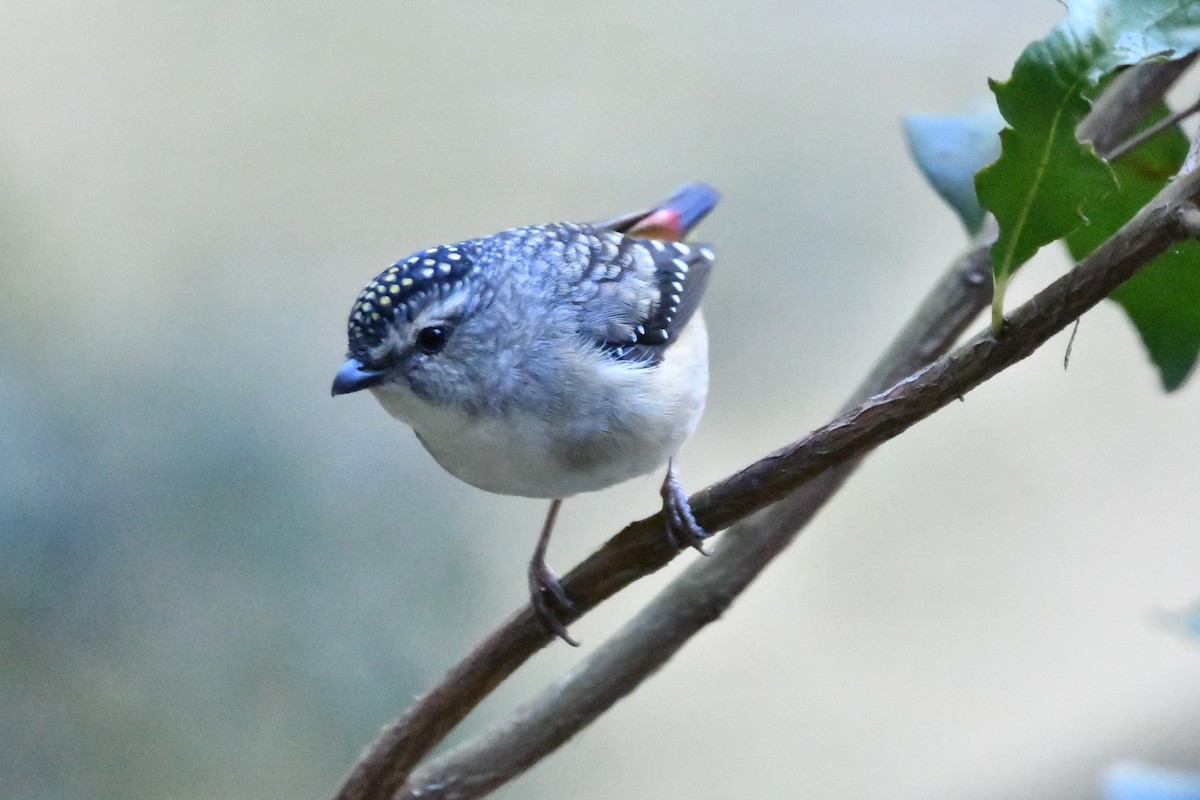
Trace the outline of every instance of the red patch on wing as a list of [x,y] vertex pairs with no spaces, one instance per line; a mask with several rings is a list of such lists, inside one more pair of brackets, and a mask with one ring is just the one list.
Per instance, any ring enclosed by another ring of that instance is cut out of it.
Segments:
[[640,238],[655,239],[671,241],[679,241],[683,239],[684,233],[681,223],[681,215],[677,210],[670,208],[660,208],[649,214],[626,231],[628,235]]

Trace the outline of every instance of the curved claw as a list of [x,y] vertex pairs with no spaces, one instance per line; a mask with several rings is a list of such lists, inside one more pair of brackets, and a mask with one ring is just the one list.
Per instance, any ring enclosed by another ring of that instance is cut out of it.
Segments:
[[528,578],[531,604],[540,620],[547,629],[568,644],[574,647],[580,646],[579,642],[570,636],[565,625],[559,617],[555,608],[573,612],[574,607],[556,574],[541,560],[535,559],[529,563]]
[[676,550],[690,545],[704,556],[712,554],[704,546],[704,542],[710,535],[696,521],[691,510],[687,495],[678,479],[674,469],[673,460],[669,460],[667,473],[661,489],[667,537]]

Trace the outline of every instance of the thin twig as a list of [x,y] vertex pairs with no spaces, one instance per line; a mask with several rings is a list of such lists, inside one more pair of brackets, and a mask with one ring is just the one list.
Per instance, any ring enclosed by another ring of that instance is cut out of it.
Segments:
[[1167,91],[1196,58],[1196,53],[1173,61],[1151,61],[1134,66],[1119,74],[1095,102],[1092,109],[1076,128],[1077,138],[1081,141],[1091,141],[1097,153],[1108,161],[1112,159],[1112,149],[1135,133],[1153,106],[1160,102]]
[[1081,319],[1077,318],[1073,326],[1064,352],[1063,361],[1063,368],[1065,372],[1069,367],[1069,363],[1073,348],[1080,325]]
[[1172,113],[1139,132],[1112,149],[1106,156],[1107,160],[1112,161],[1118,159],[1159,133],[1178,124],[1182,120],[1200,110],[1200,98],[1192,104],[1181,110]]

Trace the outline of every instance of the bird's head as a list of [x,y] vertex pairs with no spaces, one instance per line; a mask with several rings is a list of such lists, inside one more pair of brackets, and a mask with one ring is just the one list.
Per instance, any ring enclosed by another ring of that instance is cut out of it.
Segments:
[[494,296],[481,275],[480,259],[486,257],[472,241],[422,250],[384,270],[361,291],[351,310],[348,322],[348,357],[332,383],[333,396],[370,388],[391,412],[405,419],[404,407],[415,402],[470,410],[487,399],[480,395],[487,389],[479,379],[494,351],[494,337],[485,329],[489,325],[486,310]]

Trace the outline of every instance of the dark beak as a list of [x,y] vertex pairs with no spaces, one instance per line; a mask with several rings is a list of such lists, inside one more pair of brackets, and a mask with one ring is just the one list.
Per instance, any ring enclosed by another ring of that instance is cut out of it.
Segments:
[[333,381],[331,393],[334,396],[351,393],[377,385],[384,379],[384,372],[364,369],[358,360],[351,358],[342,365]]

